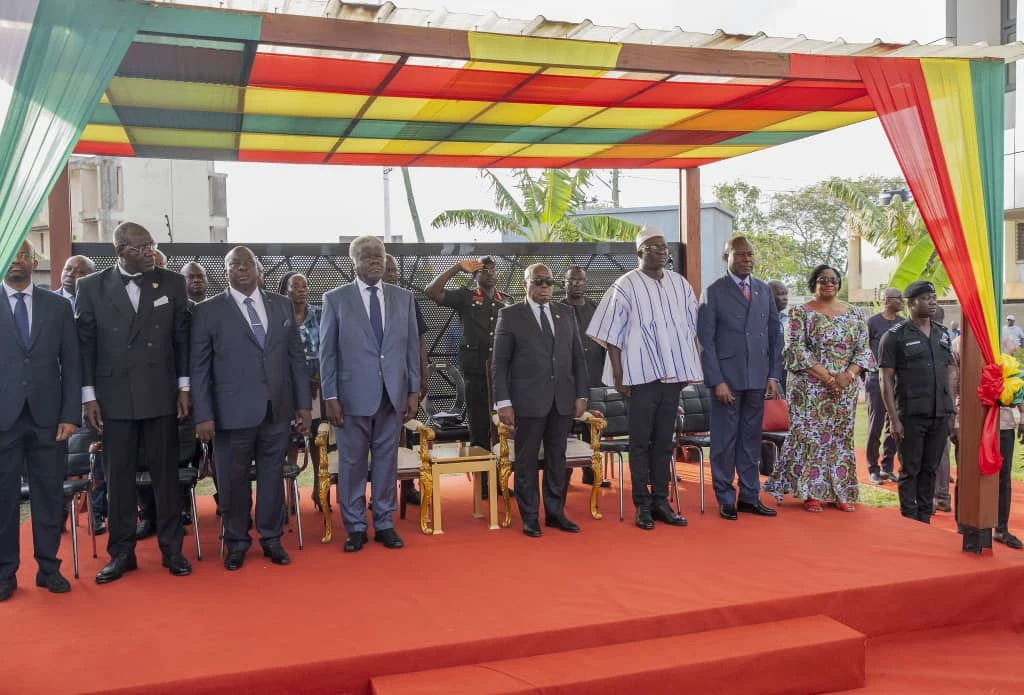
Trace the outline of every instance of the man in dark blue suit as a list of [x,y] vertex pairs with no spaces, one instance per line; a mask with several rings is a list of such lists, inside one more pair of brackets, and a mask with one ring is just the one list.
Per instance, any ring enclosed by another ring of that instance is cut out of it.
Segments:
[[81,385],[78,341],[70,302],[45,289],[31,285],[32,271],[37,263],[32,245],[25,241],[19,248],[5,276],[0,312],[0,380],[4,389],[0,404],[0,602],[9,599],[17,587],[15,575],[19,565],[19,516],[20,476],[24,467],[29,481],[34,553],[38,566],[36,585],[56,594],[70,591],[70,583],[60,574],[57,553],[60,543],[64,480],[66,468],[66,442],[81,422]]
[[213,440],[219,499],[226,547],[225,567],[229,570],[240,569],[251,543],[248,527],[251,504],[250,463],[256,460],[257,490],[255,524],[264,553],[274,564],[287,565],[291,560],[279,541],[284,528],[282,470],[290,442],[291,423],[298,416],[298,432],[308,436],[311,418],[311,398],[303,348],[290,299],[261,290],[255,255],[247,248],[239,245],[224,257],[229,289],[194,307],[191,337],[191,380],[197,436],[203,441]]
[[[777,512],[761,504],[758,466],[765,397],[777,398],[782,346],[778,310],[771,289],[763,282],[751,276],[754,257],[752,245],[745,237],[737,236],[727,242],[723,255],[728,271],[708,287],[698,310],[698,336],[706,385],[714,391],[711,403],[711,461],[713,486],[723,519],[736,520],[738,511],[773,517]],[[739,501],[733,481],[739,473]]]

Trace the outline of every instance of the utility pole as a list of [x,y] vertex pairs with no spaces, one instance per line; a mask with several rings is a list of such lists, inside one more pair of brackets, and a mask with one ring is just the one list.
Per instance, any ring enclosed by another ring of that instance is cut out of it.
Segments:
[[611,172],[611,200],[613,208],[617,209],[620,207],[619,194],[620,190],[619,185],[619,181],[620,169],[613,169]]
[[383,183],[384,205],[384,240],[385,244],[390,243],[391,239],[390,193],[390,182],[389,178],[392,167],[385,167],[383,170]]

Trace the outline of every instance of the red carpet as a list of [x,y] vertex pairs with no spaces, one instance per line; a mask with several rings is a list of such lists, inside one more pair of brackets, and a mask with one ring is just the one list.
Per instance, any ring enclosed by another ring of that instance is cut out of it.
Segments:
[[[171,577],[161,568],[154,539],[139,544],[140,569],[111,585],[97,586],[91,578],[106,559],[92,560],[83,541],[82,578],[68,595],[54,596],[34,587],[29,525],[23,525],[21,587],[0,609],[4,624],[17,627],[0,632],[0,692],[282,693],[369,693],[372,677],[522,658],[652,640],[818,615],[826,616],[868,637],[867,684],[874,687],[878,638],[888,636],[910,650],[906,635],[927,629],[953,636],[972,623],[1024,626],[1024,554],[1002,551],[981,558],[962,554],[956,534],[904,520],[892,509],[810,515],[788,498],[775,520],[745,516],[733,524],[719,519],[710,490],[708,514],[698,515],[694,467],[683,465],[684,509],[691,526],[645,532],[634,528],[627,489],[627,521],[617,521],[617,490],[602,491],[603,521],[593,521],[586,512],[587,491],[578,483],[571,488],[567,512],[584,530],[575,536],[548,529],[540,540],[523,537],[515,517],[512,528],[493,532],[470,517],[469,486],[462,477],[445,481],[445,535],[424,537],[413,518],[397,523],[407,548],[394,552],[371,542],[360,554],[342,554],[340,530],[331,546],[319,545],[317,516],[304,498],[306,549],[298,552],[294,533],[283,539],[294,563],[287,567],[274,566],[252,551],[243,570],[228,574],[217,557],[217,523],[210,498],[201,499],[200,519],[206,556],[188,579]],[[746,692],[777,692],[772,668],[744,669],[739,688]],[[1003,675],[1022,693],[1024,678],[1017,665],[1004,664]],[[889,675],[898,669],[899,657],[882,659]],[[186,538],[186,555],[195,560],[194,543]],[[957,677],[950,650],[945,669]],[[679,692],[668,678],[660,692]],[[61,551],[70,577],[70,548]]]

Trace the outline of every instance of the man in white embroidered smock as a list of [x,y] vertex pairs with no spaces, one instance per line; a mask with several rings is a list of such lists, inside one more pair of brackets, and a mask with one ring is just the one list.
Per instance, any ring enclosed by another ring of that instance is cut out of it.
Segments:
[[689,282],[679,274],[665,268],[668,257],[668,247],[662,232],[652,226],[643,226],[636,239],[639,268],[623,275],[607,290],[586,331],[587,335],[608,349],[602,381],[613,387],[627,399],[630,437],[629,456],[633,501],[636,508],[636,526],[646,530],[654,529],[654,519],[673,526],[686,526],[686,519],[672,510],[668,502],[674,427],[680,392],[684,384],[704,380],[696,340],[697,299]]

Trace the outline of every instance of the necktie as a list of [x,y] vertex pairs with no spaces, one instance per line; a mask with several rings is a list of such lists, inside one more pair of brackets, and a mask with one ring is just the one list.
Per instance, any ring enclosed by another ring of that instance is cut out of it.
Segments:
[[244,300],[254,335],[261,348],[264,347],[266,339],[266,332],[254,307],[254,300],[250,297]]
[[371,286],[366,289],[371,293],[370,299],[369,314],[371,326],[378,342],[378,345],[382,345],[384,332],[381,309],[377,296],[379,286]]
[[126,275],[122,274],[121,278],[125,286],[131,283],[133,283],[141,287],[142,279],[142,274],[134,275]]
[[26,293],[22,292],[18,292],[14,295],[17,301],[14,312],[15,322],[21,336],[22,342],[26,348],[29,344],[30,336],[29,319],[27,305],[25,301]]
[[540,319],[542,334],[553,346],[554,340],[553,332],[546,311],[546,304],[539,304],[540,312]]
[[751,297],[749,288],[746,279],[742,280],[741,279],[740,288],[743,294],[747,301],[749,301]]

